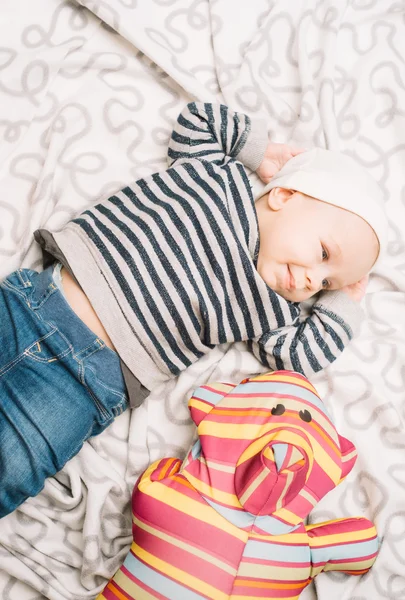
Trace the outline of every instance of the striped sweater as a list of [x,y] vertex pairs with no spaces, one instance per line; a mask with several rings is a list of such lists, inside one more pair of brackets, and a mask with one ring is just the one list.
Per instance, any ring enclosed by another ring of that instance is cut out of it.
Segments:
[[178,374],[217,345],[227,342],[246,341],[263,364],[273,369],[290,369],[309,375],[322,369],[334,360],[352,337],[359,315],[358,307],[342,292],[327,293],[314,305],[310,317],[300,320],[300,305],[285,300],[268,287],[256,270],[259,247],[259,231],[251,186],[245,167],[255,170],[262,161],[267,144],[266,125],[221,105],[190,103],[180,114],[171,137],[168,151],[169,169],[139,180],[84,212],[54,235],[55,242],[64,254],[72,271],[88,297],[122,359],[134,375],[149,389],[159,382]]

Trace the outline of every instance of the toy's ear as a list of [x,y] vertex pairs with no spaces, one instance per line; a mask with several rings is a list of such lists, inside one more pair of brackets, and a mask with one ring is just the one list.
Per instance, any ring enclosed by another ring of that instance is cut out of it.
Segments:
[[234,384],[222,383],[209,383],[199,387],[194,393],[188,403],[189,409],[194,422],[197,427],[200,423],[211,410],[216,405],[236,386]]
[[357,452],[355,446],[349,440],[344,437],[339,435],[339,439],[341,451],[342,463],[342,470],[341,481],[349,474],[353,467],[356,461],[357,457]]

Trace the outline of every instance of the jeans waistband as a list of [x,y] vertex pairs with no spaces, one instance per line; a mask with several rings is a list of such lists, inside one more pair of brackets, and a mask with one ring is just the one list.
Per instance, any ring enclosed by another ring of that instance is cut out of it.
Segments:
[[46,321],[53,324],[70,342],[76,350],[76,355],[79,354],[81,359],[104,347],[117,359],[116,353],[105,345],[105,343],[92,332],[73,310],[53,279],[53,265],[39,273],[33,271],[19,270],[19,276],[23,283],[23,287],[32,289],[29,300],[32,309],[39,312],[42,318]]

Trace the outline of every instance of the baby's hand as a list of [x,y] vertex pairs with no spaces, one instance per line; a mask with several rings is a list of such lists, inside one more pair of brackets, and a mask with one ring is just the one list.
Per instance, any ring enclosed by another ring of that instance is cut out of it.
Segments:
[[351,297],[354,301],[360,302],[363,298],[365,294],[369,278],[368,275],[362,278],[356,283],[345,286],[341,289]]
[[282,168],[285,163],[293,157],[305,151],[305,149],[303,149],[292,147],[286,144],[282,144],[269,142],[267,146],[263,161],[262,162],[256,172],[260,178],[264,183],[268,183],[275,174]]

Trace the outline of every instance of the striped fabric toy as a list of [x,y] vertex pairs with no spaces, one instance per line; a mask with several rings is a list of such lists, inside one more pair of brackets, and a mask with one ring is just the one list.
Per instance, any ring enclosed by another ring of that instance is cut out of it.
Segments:
[[360,517],[343,519],[307,526],[302,522],[321,498],[341,482],[351,470],[356,460],[356,450],[350,441],[338,435],[317,392],[305,377],[295,372],[279,371],[246,379],[239,384],[218,383],[202,385],[188,402],[192,417],[197,426],[198,438],[184,462],[174,458],[166,458],[153,463],[141,477],[134,491],[132,501],[134,542],[123,565],[99,596],[97,600],[204,600],[297,599],[303,590],[319,572],[334,570],[356,575],[365,574],[375,561],[378,545],[376,530],[372,522]]

